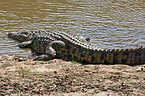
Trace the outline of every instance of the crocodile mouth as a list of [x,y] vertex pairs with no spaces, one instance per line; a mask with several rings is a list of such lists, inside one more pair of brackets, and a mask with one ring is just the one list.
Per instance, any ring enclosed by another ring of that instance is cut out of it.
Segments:
[[8,32],[8,37],[19,41],[21,42],[26,40],[28,36],[24,34],[20,34],[17,32],[10,32],[9,34]]

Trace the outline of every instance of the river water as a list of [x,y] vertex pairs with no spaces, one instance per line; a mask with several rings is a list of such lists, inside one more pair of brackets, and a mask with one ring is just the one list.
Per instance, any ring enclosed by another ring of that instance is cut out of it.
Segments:
[[18,32],[32,30],[44,30],[48,29],[55,30],[63,30],[79,36],[90,37],[91,39],[91,44],[97,46],[101,48],[133,48],[137,46],[145,46],[145,0],[0,0],[0,54],[15,54],[23,56],[27,56],[31,54],[31,51],[28,49],[21,49],[17,46],[18,42],[14,40],[8,38],[7,35],[10,32]]

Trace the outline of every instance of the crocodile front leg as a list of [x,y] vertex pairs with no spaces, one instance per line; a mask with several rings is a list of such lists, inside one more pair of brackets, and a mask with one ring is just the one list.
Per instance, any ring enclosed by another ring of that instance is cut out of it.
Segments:
[[45,54],[40,55],[35,57],[34,60],[49,60],[55,57],[57,53],[55,49],[58,48],[56,49],[60,48],[64,48],[65,47],[65,43],[61,41],[53,41],[47,45],[45,50]]
[[32,43],[32,41],[25,41],[27,42],[23,42],[18,45],[20,48],[26,48],[30,47],[30,46]]

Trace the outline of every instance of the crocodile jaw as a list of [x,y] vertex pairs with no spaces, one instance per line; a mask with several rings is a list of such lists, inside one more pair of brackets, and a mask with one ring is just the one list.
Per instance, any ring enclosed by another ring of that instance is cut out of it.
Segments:
[[8,32],[8,37],[15,39],[22,42],[27,40],[28,39],[28,35],[17,33],[19,32],[10,32],[9,34]]

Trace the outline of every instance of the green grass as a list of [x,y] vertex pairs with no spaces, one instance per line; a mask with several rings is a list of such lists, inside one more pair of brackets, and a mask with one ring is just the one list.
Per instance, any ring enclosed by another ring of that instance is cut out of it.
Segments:
[[75,61],[70,61],[74,64],[79,64]]

